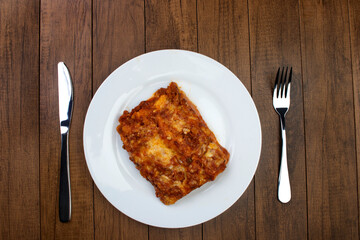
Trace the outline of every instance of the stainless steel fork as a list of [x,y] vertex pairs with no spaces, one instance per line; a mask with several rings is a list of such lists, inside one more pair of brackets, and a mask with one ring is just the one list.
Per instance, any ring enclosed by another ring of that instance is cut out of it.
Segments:
[[287,67],[284,76],[284,68],[283,66],[280,77],[280,68],[278,69],[273,95],[273,104],[275,111],[279,114],[280,118],[281,129],[282,143],[282,148],[280,168],[278,182],[278,198],[280,202],[285,203],[289,202],[291,198],[291,192],[287,160],[286,136],[285,125],[285,116],[290,106],[290,91],[292,75],[292,67],[290,70],[289,76],[287,79],[288,67]]

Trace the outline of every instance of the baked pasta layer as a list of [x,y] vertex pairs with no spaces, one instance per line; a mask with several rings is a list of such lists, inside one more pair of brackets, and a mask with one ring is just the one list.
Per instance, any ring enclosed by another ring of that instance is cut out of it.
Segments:
[[219,173],[223,172],[229,159],[229,154],[227,150],[218,143],[213,132],[209,129],[196,107],[186,96],[184,92],[179,89],[176,83],[172,82],[168,87],[157,90],[151,98],[142,102],[130,112],[125,110],[123,114],[119,119],[119,124],[117,130],[121,137],[123,143],[123,147],[129,154],[131,160],[144,178],[151,182],[155,189],[156,195],[166,205],[174,204],[178,200],[189,193],[207,182],[215,179]]

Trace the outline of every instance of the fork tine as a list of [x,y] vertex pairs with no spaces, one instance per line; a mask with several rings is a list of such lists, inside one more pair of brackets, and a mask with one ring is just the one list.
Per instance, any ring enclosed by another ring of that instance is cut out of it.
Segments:
[[279,86],[277,90],[277,97],[279,97],[279,93],[281,98],[281,96],[280,92],[283,86],[283,78],[284,68],[282,68],[281,76],[280,79]]
[[[285,91],[285,97],[287,97],[288,89],[289,87],[290,88],[290,85],[292,78],[292,68],[291,66],[290,70],[288,83],[287,83]],[[291,90],[289,88],[289,91]]]
[[[284,77],[282,80],[281,93],[281,95],[279,96],[284,97],[285,97],[285,93],[283,92],[285,92],[285,88],[287,84],[286,81],[287,83],[287,76],[288,68],[287,66]],[[284,66],[283,69],[284,71]]]
[[279,67],[277,72],[275,84],[274,89],[274,95],[276,93],[277,96],[278,94],[278,89],[279,79],[280,67]]

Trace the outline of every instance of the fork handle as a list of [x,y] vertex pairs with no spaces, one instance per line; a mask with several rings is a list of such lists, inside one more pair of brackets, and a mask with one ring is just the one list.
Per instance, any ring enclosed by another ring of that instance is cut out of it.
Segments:
[[291,192],[289,176],[288,170],[287,159],[287,151],[285,123],[285,114],[281,114],[280,117],[281,128],[282,144],[282,148],[281,159],[279,176],[278,181],[278,198],[280,202],[285,203],[289,202],[291,198]]

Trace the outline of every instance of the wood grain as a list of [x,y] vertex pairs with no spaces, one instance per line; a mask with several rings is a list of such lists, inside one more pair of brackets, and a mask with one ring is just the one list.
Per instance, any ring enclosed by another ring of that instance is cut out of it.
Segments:
[[196,1],[188,0],[145,0],[146,39],[146,52],[162,49],[182,49],[196,51],[197,49],[197,36],[196,13]]
[[[197,49],[197,37],[196,14],[196,2],[189,0],[163,0],[159,1],[155,0],[145,0],[146,40],[146,52],[169,48],[174,49],[182,49],[196,51]],[[149,240],[171,239],[173,240],[180,239],[192,239],[190,240],[202,239],[202,225],[198,225],[193,227],[181,229],[165,229],[153,227],[149,227]]]
[[[172,239],[359,239],[360,214],[360,0],[347,0],[312,1],[308,0],[238,0],[125,0],[121,1],[84,0],[62,1],[58,0],[0,1],[0,213],[0,239]],[[255,178],[241,198],[223,214],[204,224],[182,229],[165,229],[147,226],[129,218],[112,206],[94,185],[87,168],[83,153],[82,132],[85,115],[92,96],[108,75],[124,62],[142,53],[166,48],[175,48],[196,51],[216,59],[236,74],[252,94],[260,116],[263,137],[262,152]],[[74,110],[70,133],[70,171],[73,209],[71,222],[64,224],[59,222],[58,203],[60,156],[60,139],[58,110],[57,61],[64,61],[69,68],[74,86]],[[272,90],[277,68],[284,65],[293,66],[294,74],[291,96],[291,106],[287,116],[288,159],[293,198],[289,204],[280,204],[277,199],[277,182],[279,167],[281,137],[278,117],[272,106]]]
[[[358,189],[358,203],[360,200],[360,178],[359,174],[360,170],[360,143],[359,145],[360,137],[360,2],[355,0],[349,0],[348,3],[350,26],[351,48],[352,70],[352,75],[354,90],[354,103],[355,115],[356,137],[357,164]],[[360,203],[357,205],[360,206]]]
[[[263,139],[261,157],[255,178],[256,238],[261,239],[307,239],[306,191],[305,158],[303,112],[303,103],[301,73],[301,63],[299,25],[298,2],[293,0],[287,1],[273,1],[263,0],[254,2],[249,0],[251,65],[252,89],[253,97],[259,113],[262,126]],[[292,200],[287,204],[280,203],[277,198],[277,188],[281,149],[280,125],[278,116],[272,106],[272,92],[277,69],[282,66],[293,66],[293,79],[291,89],[291,105],[286,117],[288,162],[292,194]]]
[[95,0],[93,8],[93,72],[94,76],[93,85],[93,92],[95,93],[97,89],[109,74],[122,64],[134,57],[144,53],[145,49],[144,9],[144,0],[113,1],[109,0],[103,1],[99,0]]
[[[99,0],[94,2],[93,29],[93,94],[109,74],[122,64],[134,57],[145,52],[144,13],[144,1],[140,0],[123,1]],[[95,239],[148,239],[148,226],[131,219],[123,214],[111,205],[95,186],[94,191],[95,227]]]
[[358,239],[358,216],[356,165],[353,89],[352,85],[349,29],[348,8],[347,1],[338,1],[318,2],[304,0],[300,2],[303,72],[306,140],[307,177],[308,199],[308,231],[309,239]]
[[201,224],[196,226],[187,228],[173,229],[168,229],[153,227],[149,227],[149,240],[163,240],[174,239],[185,240],[202,239],[202,226]]
[[[41,239],[89,239],[94,237],[93,210],[93,184],[87,168],[83,153],[82,135],[83,123],[86,111],[91,98],[91,0],[64,1],[42,0],[41,5],[40,56],[40,164],[41,218]],[[58,110],[57,65],[58,61],[64,61],[70,72],[74,90],[74,105],[69,138],[70,177],[72,198],[72,217],[69,223],[60,223],[58,215],[58,202],[60,155],[60,138]]]
[[0,210],[1,214],[0,221],[0,239],[40,239],[39,176],[39,50],[39,1],[0,1],[0,109],[1,122],[0,127],[1,136],[0,145]]
[[[251,93],[250,71],[248,17],[248,10],[247,1],[243,1],[223,0],[219,1],[211,0],[212,1],[199,0],[197,8],[198,16],[198,46],[199,52],[213,58],[228,67],[238,77]],[[235,204],[223,214],[211,221],[204,223],[203,230],[204,239],[255,239],[254,184],[252,181],[247,190]]]

